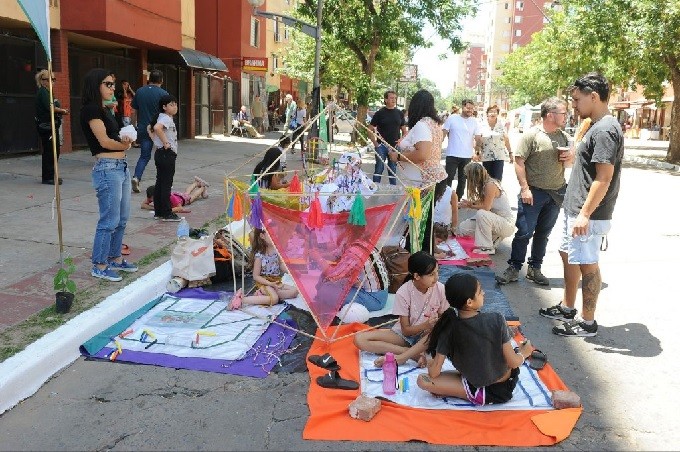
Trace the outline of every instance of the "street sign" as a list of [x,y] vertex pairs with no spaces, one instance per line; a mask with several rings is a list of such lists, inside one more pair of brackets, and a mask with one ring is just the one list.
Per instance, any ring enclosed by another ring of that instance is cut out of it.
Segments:
[[418,77],[418,65],[414,64],[406,64],[403,71],[401,78],[398,80],[401,82],[413,82],[417,81]]

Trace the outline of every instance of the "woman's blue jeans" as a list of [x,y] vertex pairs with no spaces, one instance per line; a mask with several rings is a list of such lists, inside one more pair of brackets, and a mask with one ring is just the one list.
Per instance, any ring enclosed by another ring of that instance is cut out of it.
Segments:
[[99,210],[99,217],[94,238],[92,253],[92,264],[106,264],[110,261],[121,256],[122,242],[130,210],[131,190],[131,179],[126,159],[99,158],[92,169],[92,183],[97,195]]
[[[345,300],[344,304],[349,304],[354,297],[354,303],[357,303],[366,307],[369,312],[377,311],[383,309],[386,304],[388,296],[388,290],[382,290],[373,292],[369,292],[363,289],[357,289],[356,287],[352,286]],[[355,293],[357,294],[355,299]]]

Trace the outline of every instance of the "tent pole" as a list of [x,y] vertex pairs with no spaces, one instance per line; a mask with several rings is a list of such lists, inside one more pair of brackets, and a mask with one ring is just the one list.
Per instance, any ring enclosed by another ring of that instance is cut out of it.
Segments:
[[[64,256],[63,233],[61,210],[61,204],[58,161],[56,137],[56,126],[54,118],[54,104],[52,79],[53,75],[52,68],[52,61],[48,60],[48,67],[49,91],[50,116],[52,139],[52,148],[54,171],[55,175],[54,180],[57,216],[58,233],[60,264],[62,267],[64,264]],[[43,149],[43,153],[49,150]]]

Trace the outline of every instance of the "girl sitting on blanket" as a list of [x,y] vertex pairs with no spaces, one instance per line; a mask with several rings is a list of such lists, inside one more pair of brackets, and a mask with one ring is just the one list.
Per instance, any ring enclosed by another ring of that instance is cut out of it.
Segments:
[[[410,256],[408,260],[408,269],[409,273],[404,284],[397,290],[392,314],[399,316],[398,322],[390,329],[379,329],[358,333],[354,338],[355,345],[361,350],[381,354],[389,352],[394,353],[397,363],[402,364],[413,358],[418,358],[418,363],[421,367],[425,365],[424,355],[428,335],[438,318],[449,306],[444,293],[444,285],[438,281],[438,267],[437,260],[431,255],[423,251],[419,251]],[[376,367],[381,367],[385,358],[381,356],[375,362]]]
[[255,228],[252,241],[253,278],[256,284],[256,293],[251,296],[244,296],[241,288],[237,291],[227,307],[228,310],[238,309],[243,305],[266,305],[271,306],[282,300],[295,298],[298,294],[297,288],[282,283],[282,277],[284,272],[283,265],[279,256],[268,233],[262,229]]
[[[468,400],[476,405],[503,403],[510,400],[519,377],[519,368],[532,351],[531,344],[527,341],[517,348],[513,349],[510,331],[502,314],[495,312],[479,313],[484,301],[484,292],[478,279],[470,274],[461,273],[452,275],[447,281],[445,287],[446,298],[452,307],[444,312],[432,329],[427,346],[427,353],[434,357],[428,364],[428,373],[419,375],[417,382],[419,387],[437,396],[450,396]],[[442,371],[442,366],[447,357],[453,364],[457,371]]]

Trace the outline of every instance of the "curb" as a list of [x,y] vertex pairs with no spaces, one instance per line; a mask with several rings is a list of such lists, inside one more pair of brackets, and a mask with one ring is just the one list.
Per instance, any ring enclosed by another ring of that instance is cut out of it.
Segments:
[[663,162],[653,159],[644,157],[636,156],[624,156],[624,161],[642,164],[655,167],[661,169],[669,170],[671,171],[680,172],[680,165],[672,164],[667,162]]
[[115,322],[130,314],[152,299],[166,292],[166,284],[172,273],[172,262],[168,261],[117,292],[109,296],[97,305],[73,318],[63,325],[34,342],[17,354],[0,363],[0,415],[39,390],[41,386],[55,374],[76,360],[80,355],[80,345]]

